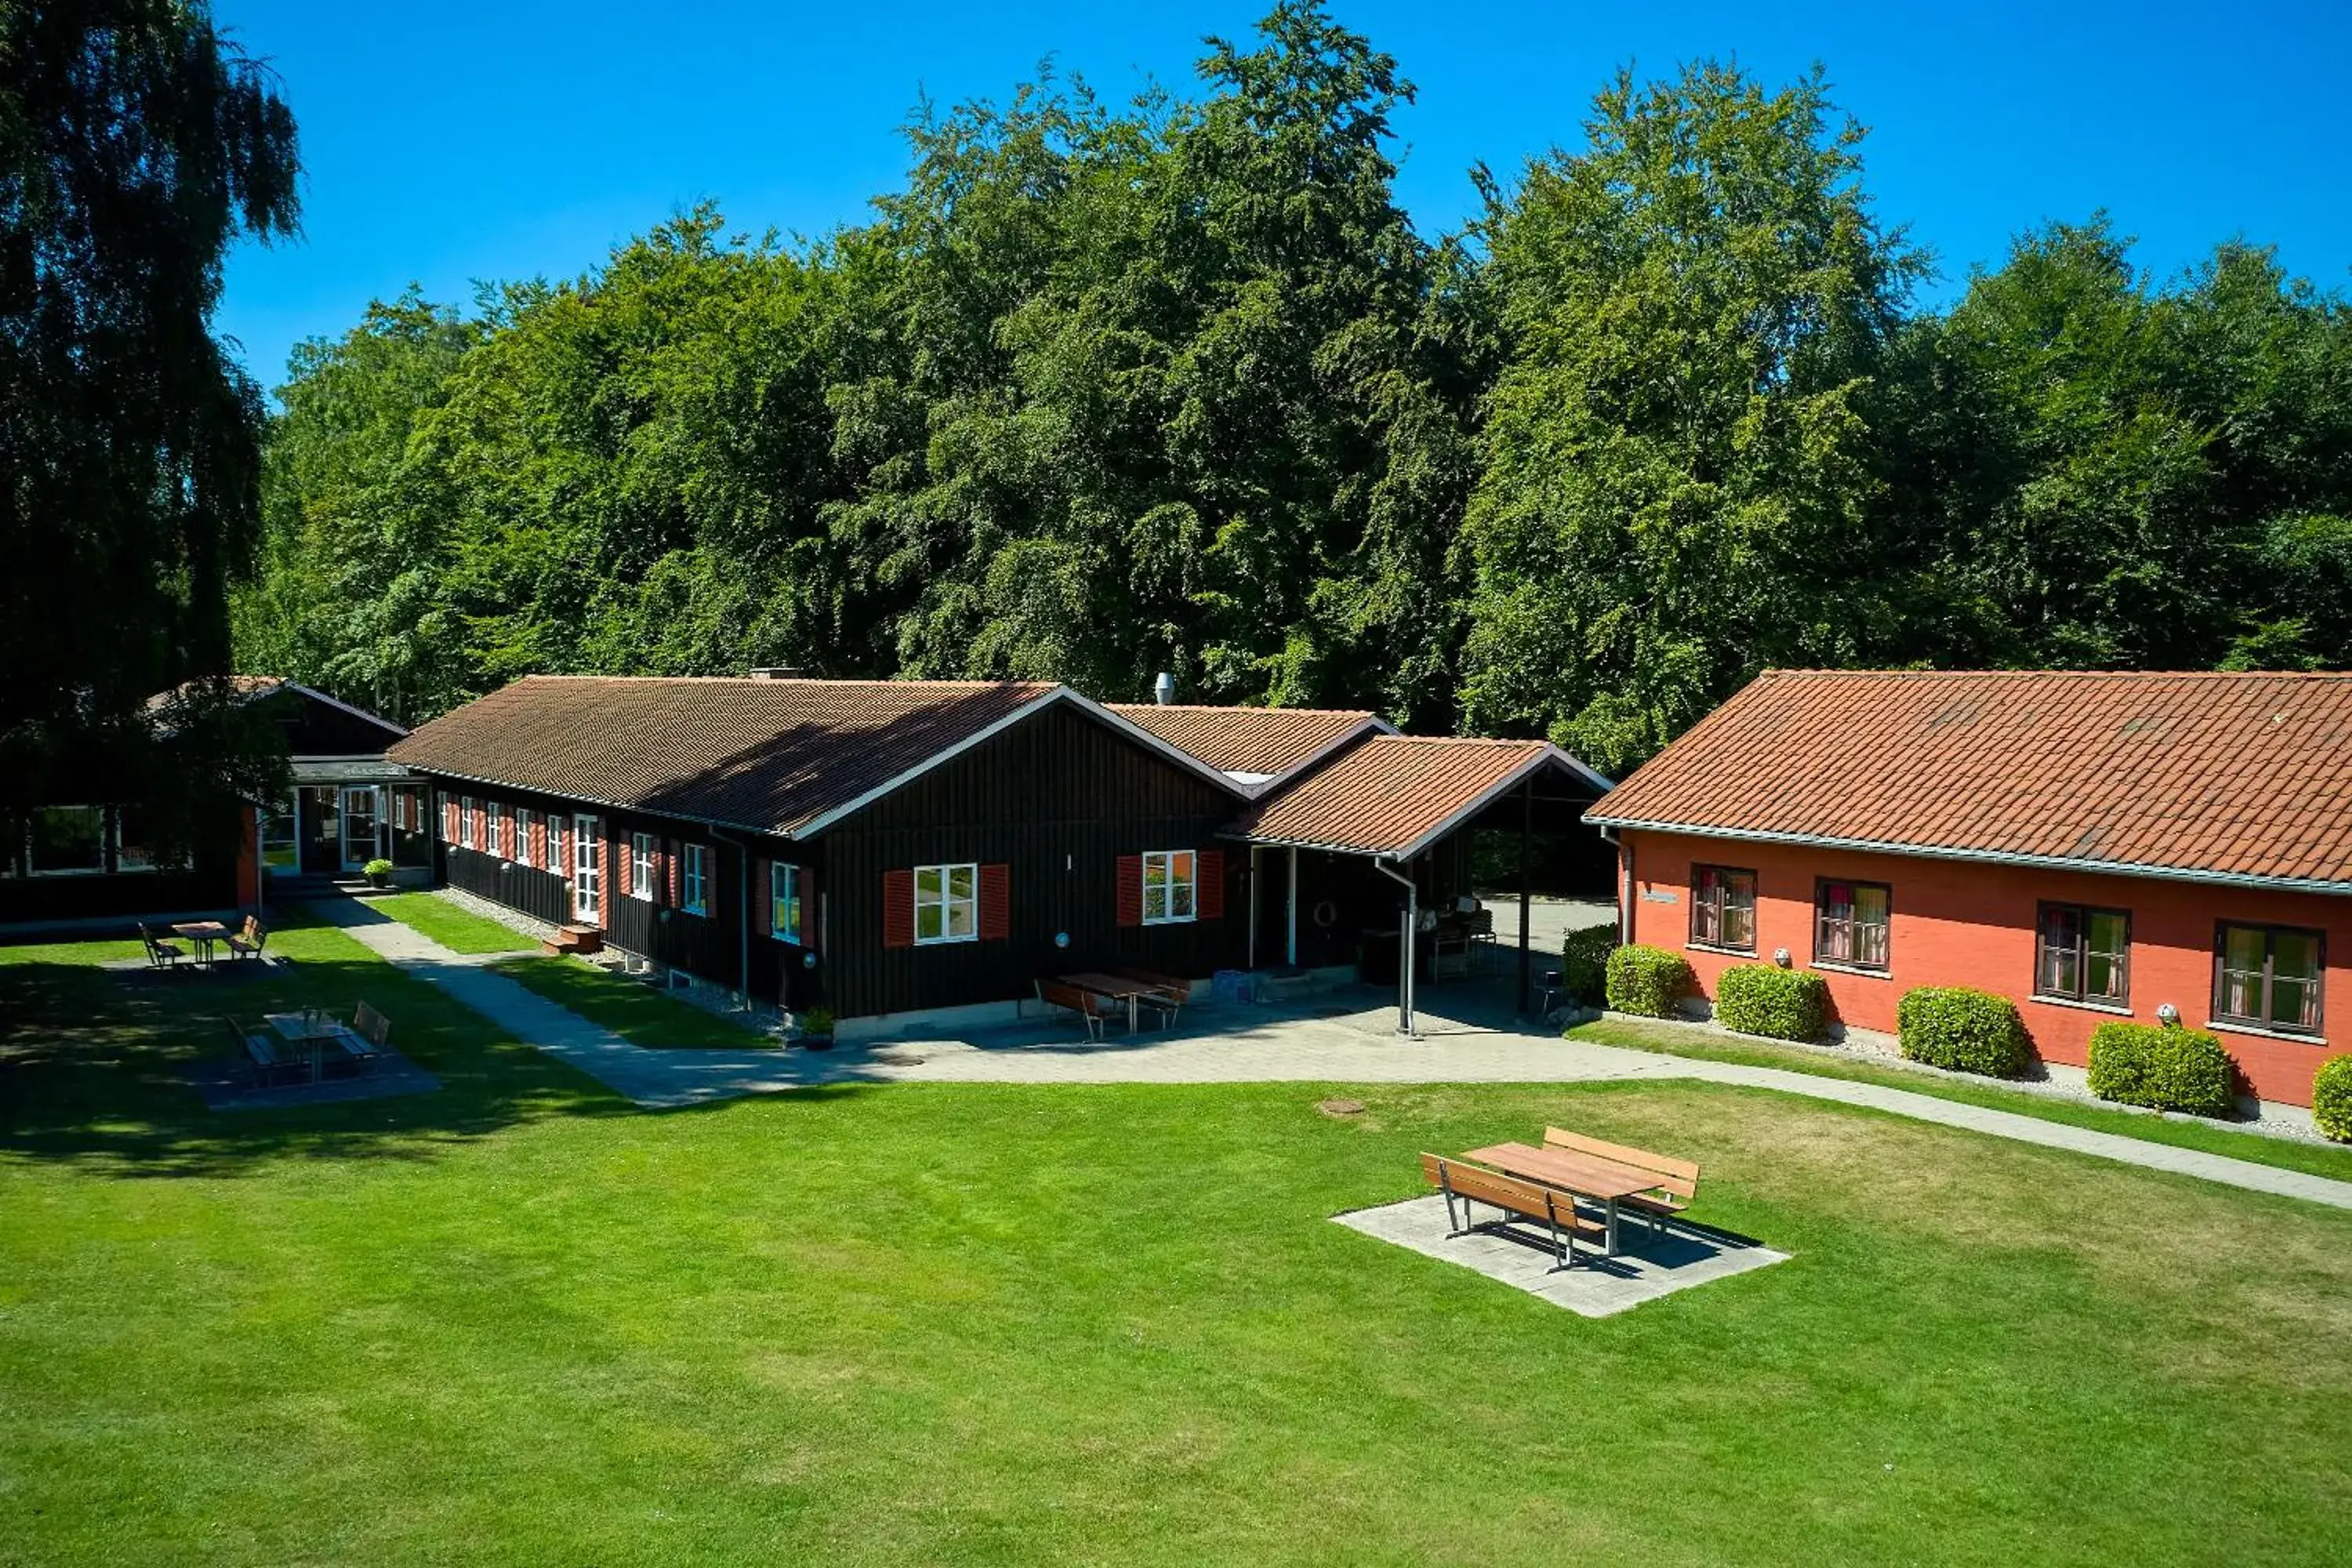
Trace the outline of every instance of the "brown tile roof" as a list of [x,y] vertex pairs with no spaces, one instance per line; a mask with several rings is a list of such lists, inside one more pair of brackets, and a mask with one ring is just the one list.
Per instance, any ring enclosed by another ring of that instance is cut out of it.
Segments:
[[1352,737],[1387,728],[1377,715],[1368,710],[1281,709],[1252,707],[1105,703],[1104,707],[1223,773],[1277,777],[1323,755]]
[[1411,855],[1534,769],[1553,761],[1605,787],[1574,759],[1544,742],[1381,735],[1371,738],[1318,770],[1256,804],[1227,830],[1255,842],[1289,844],[1364,854]]
[[808,680],[757,678],[642,678],[530,676],[422,726],[388,751],[393,759],[415,768],[614,805],[786,834],[805,828],[1019,712],[1067,689],[1045,683]]
[[2352,676],[2251,673],[1891,672],[1767,671],[1634,773],[1587,815],[1593,823],[1869,845],[1944,855],[2072,862],[2148,873],[2352,889]]

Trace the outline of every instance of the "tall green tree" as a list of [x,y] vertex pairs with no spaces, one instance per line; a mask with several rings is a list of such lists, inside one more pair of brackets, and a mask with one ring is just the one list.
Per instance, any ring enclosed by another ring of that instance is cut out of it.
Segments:
[[1732,67],[1706,63],[1647,86],[1624,74],[1598,98],[1582,148],[1537,161],[1514,192],[1495,192],[1486,221],[1490,279],[1510,355],[1490,395],[1479,479],[1463,545],[1475,574],[1462,696],[1473,727],[1543,731],[1605,769],[1639,762],[1691,722],[1748,673],[1771,663],[1848,663],[1882,656],[1895,641],[1872,520],[1884,482],[1868,404],[1925,259],[1875,218],[1860,183],[1862,129],[1833,110],[1818,74],[1775,93]]
[[226,248],[242,235],[268,240],[293,233],[298,216],[294,120],[266,73],[216,30],[202,0],[36,0],[0,6],[0,805],[79,797],[100,777],[118,798],[151,796],[159,833],[168,833],[190,769],[254,784],[272,772],[223,714],[222,692],[207,686],[182,707],[169,764],[157,756],[142,705],[152,692],[231,668],[227,591],[252,563],[258,504],[259,396],[209,330]]

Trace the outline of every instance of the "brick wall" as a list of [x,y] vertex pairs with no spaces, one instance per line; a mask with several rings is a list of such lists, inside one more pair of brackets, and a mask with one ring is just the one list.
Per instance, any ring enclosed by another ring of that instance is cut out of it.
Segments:
[[[1757,960],[1786,946],[1796,967],[1813,968],[1813,899],[1818,878],[1885,883],[1892,887],[1889,972],[1882,976],[1822,968],[1839,1019],[1855,1026],[1893,1032],[1900,995],[1914,985],[1967,984],[2013,997],[2042,1056],[2052,1062],[2084,1065],[2092,1029],[2113,1016],[2154,1022],[2158,1005],[2173,1003],[2185,1024],[2205,1027],[2210,1023],[2216,922],[2240,921],[2311,927],[2327,933],[2323,1029],[2331,1046],[2221,1027],[2216,1031],[2261,1098],[2307,1106],[2317,1063],[2352,1042],[2352,984],[2345,975],[2352,952],[2352,900],[2329,896],[2230,888],[2137,877],[2040,871],[2023,868],[1820,849],[1626,830],[1633,940],[1684,953],[1709,997],[1721,969],[1750,959],[1694,947],[1688,942],[1693,865],[1720,865],[1757,872]],[[2043,900],[2126,910],[2132,917],[2128,1011],[2033,1000],[2036,920]]]

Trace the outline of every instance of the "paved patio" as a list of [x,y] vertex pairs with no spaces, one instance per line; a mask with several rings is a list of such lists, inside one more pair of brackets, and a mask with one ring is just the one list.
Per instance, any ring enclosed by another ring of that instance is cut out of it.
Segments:
[[[1517,1223],[1507,1228],[1486,1224],[1460,1236],[1451,1235],[1444,1197],[1433,1194],[1333,1216],[1337,1223],[1377,1239],[1467,1268],[1587,1318],[1604,1317],[1692,1287],[1787,1260],[1789,1256],[1746,1238],[1680,1225],[1653,1235],[1636,1222],[1627,1225],[1625,1248],[1613,1258],[1580,1246],[1572,1267],[1559,1269],[1539,1226]],[[1498,1212],[1481,1206],[1476,1213],[1483,1223],[1496,1220]]]
[[489,958],[462,956],[353,900],[316,903],[316,911],[394,963],[440,987],[509,1031],[648,1108],[677,1107],[748,1095],[842,1083],[921,1081],[1094,1083],[1292,1081],[1311,1083],[1553,1082],[1690,1079],[1777,1090],[2350,1209],[2352,1183],[1882,1086],[1793,1071],[1653,1054],[1528,1030],[1492,986],[1433,986],[1424,995],[1418,1039],[1397,1036],[1392,994],[1362,986],[1277,1006],[1235,1004],[1188,1005],[1177,1027],[1092,1042],[1065,1019],[1040,1018],[1004,1027],[935,1037],[918,1032],[832,1050],[642,1048],[483,967]]

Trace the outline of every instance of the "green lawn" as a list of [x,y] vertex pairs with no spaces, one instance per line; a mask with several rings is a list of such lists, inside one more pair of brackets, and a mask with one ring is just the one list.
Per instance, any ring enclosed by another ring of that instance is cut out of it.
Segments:
[[758,1048],[773,1043],[772,1037],[728,1021],[697,1006],[574,958],[538,956],[499,960],[491,967],[543,996],[637,1045],[654,1047]]
[[502,923],[465,910],[450,900],[428,892],[405,892],[375,896],[365,900],[368,907],[399,921],[456,952],[463,953],[488,953],[534,951],[538,945],[532,939]]
[[[294,967],[237,984],[237,1010],[375,1000],[445,1092],[331,1110],[208,1117],[170,1076],[226,992],[126,982],[19,949],[0,977],[0,1561],[15,1563],[1843,1563],[2339,1562],[2352,1497],[2352,1215],[1776,1094],[1693,1083],[1348,1089],[1366,1115],[1326,1119],[1316,1085],[841,1089],[664,1113],[639,1113],[325,930],[285,934]],[[1414,1152],[1531,1133],[1549,1121],[1691,1155],[1706,1167],[1698,1215],[1793,1252],[1795,1260],[1594,1322],[1328,1223],[1330,1214],[1414,1192]]]
[[2222,1124],[2174,1119],[2044,1097],[2006,1089],[1992,1080],[1970,1082],[1899,1067],[1883,1066],[1757,1038],[1727,1037],[1688,1026],[1609,1018],[1569,1030],[1568,1037],[1686,1058],[1786,1068],[1823,1077],[1878,1084],[1942,1099],[2342,1180],[2352,1180],[2352,1146],[2330,1145],[2232,1130]]

